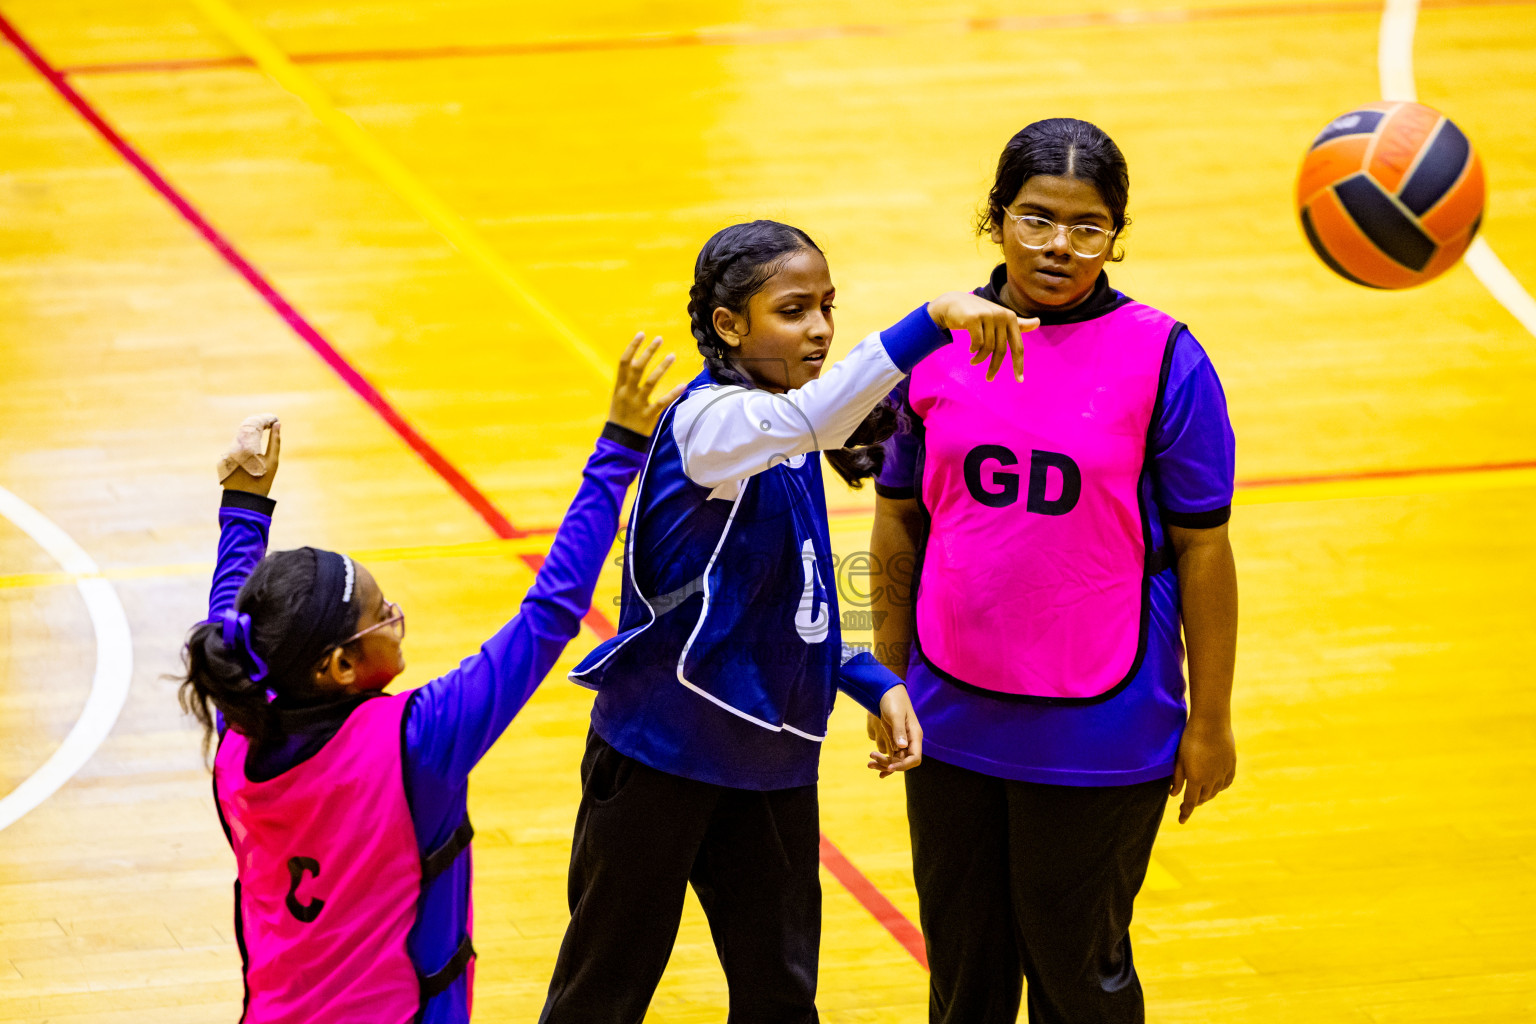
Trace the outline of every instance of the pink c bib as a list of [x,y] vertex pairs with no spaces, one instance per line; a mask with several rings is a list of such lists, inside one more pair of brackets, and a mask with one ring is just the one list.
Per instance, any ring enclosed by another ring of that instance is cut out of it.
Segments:
[[932,669],[954,682],[1055,704],[1105,700],[1134,676],[1145,649],[1149,528],[1138,497],[1148,432],[1156,413],[1165,358],[1180,324],[1152,307],[1131,302],[1091,321],[1042,327],[1024,335],[1025,380],[1018,384],[1006,372],[985,382],[985,364],[971,367],[963,337],[918,364],[910,380],[910,402],[925,424],[925,452],[919,476],[920,498],[932,522],[924,549],[916,612],[918,647]]
[[401,728],[408,694],[370,699],[355,709],[337,734],[314,757],[265,782],[250,782],[244,772],[250,742],[233,730],[225,735],[215,760],[215,792],[238,864],[237,916],[246,962],[247,1003],[243,1024],[295,1024],[324,1021],[328,1024],[391,1024],[412,1021],[421,1006],[420,982],[406,947],[421,892],[422,863],[402,781]]

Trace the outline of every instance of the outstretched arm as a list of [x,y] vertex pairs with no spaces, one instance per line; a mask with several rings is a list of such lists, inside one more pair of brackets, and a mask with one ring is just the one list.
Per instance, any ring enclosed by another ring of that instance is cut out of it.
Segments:
[[[275,502],[268,496],[276,474],[281,444],[280,423],[275,415],[251,416],[243,422],[229,452],[221,459],[219,470],[224,491],[219,517],[221,528],[217,560],[210,591],[208,617],[214,619],[233,607],[239,590],[264,555]],[[262,444],[263,431],[270,431],[269,440]]]
[[414,770],[450,784],[465,777],[528,700],[573,637],[589,607],[600,570],[616,538],[625,490],[643,465],[649,444],[648,436],[660,414],[682,391],[678,388],[652,403],[650,392],[673,360],[669,357],[647,376],[646,366],[660,344],[659,337],[637,355],[643,336],[637,336],[621,360],[609,419],[584,470],[583,481],[517,614],[461,666],[418,690],[412,701],[406,739]]
[[952,340],[952,331],[969,331],[973,363],[990,358],[992,374],[1011,353],[1016,377],[1021,371],[1019,332],[1038,325],[971,293],[953,291],[920,307],[891,327],[862,339],[843,359],[800,388],[780,394],[740,387],[697,390],[682,403],[673,421],[673,433],[683,456],[685,473],[696,483],[711,488],[760,473],[788,458],[814,451],[841,448],[862,420],[920,360]]

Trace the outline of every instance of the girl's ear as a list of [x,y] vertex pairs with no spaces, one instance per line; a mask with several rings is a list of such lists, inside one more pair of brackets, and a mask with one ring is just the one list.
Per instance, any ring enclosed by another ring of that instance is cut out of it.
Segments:
[[357,681],[356,665],[348,658],[344,648],[332,649],[316,673],[315,680],[317,687],[325,689],[348,689]]
[[734,313],[725,307],[719,305],[713,310],[712,320],[715,330],[728,346],[738,349],[742,343],[743,336],[747,333],[748,327],[746,319]]
[[1003,234],[1002,227],[998,224],[996,220],[993,220],[989,230],[989,237],[992,242],[1000,246],[1003,244]]

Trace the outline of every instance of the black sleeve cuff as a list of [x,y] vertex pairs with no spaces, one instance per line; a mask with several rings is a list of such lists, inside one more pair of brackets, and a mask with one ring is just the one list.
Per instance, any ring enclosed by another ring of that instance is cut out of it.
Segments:
[[605,424],[600,437],[609,440],[639,452],[648,452],[650,445],[650,437],[618,424],[610,421]]
[[1227,505],[1213,510],[1195,513],[1185,513],[1164,509],[1160,510],[1162,520],[1165,525],[1188,529],[1208,529],[1220,526],[1228,522],[1231,515],[1231,506]]
[[874,490],[878,496],[890,499],[910,500],[916,497],[915,486],[893,486],[882,484],[877,480],[874,484]]
[[220,508],[236,508],[254,512],[271,517],[275,509],[276,503],[274,499],[240,490],[224,489]]

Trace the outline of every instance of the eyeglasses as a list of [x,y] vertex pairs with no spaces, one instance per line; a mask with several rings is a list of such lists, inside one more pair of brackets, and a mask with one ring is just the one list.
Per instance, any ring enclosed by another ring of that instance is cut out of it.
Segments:
[[342,648],[376,631],[385,630],[397,641],[403,640],[405,633],[405,619],[403,610],[396,603],[385,601],[385,617],[379,622],[356,633],[351,636],[328,647],[322,657],[322,661],[334,651]]
[[381,621],[367,628],[340,642],[337,646],[345,646],[373,632],[386,629],[397,640],[403,640],[405,633],[405,619],[403,610],[395,603],[386,601],[384,606],[385,616]]
[[1095,258],[1108,249],[1113,233],[1097,226],[1088,224],[1062,225],[1040,216],[1032,214],[1018,214],[1003,210],[1014,223],[1020,244],[1031,250],[1040,250],[1053,242],[1061,230],[1066,232],[1069,245],[1075,254],[1083,258]]

